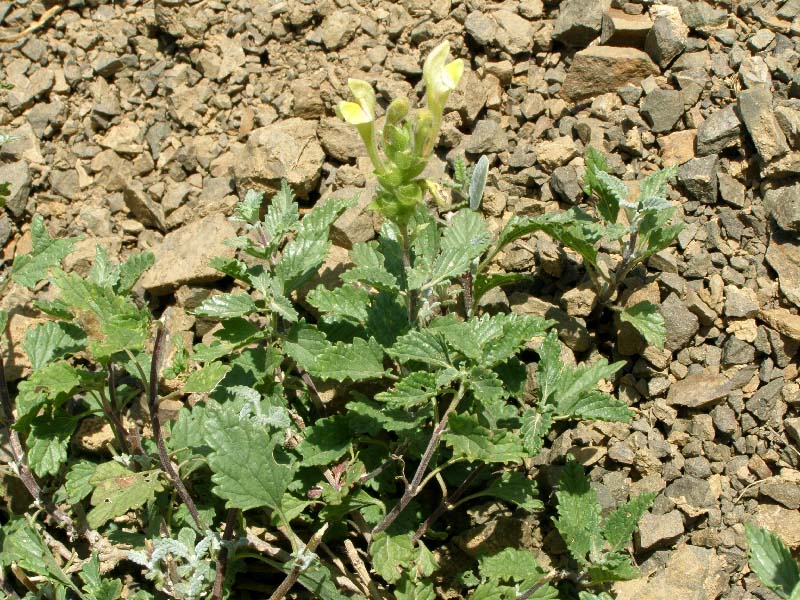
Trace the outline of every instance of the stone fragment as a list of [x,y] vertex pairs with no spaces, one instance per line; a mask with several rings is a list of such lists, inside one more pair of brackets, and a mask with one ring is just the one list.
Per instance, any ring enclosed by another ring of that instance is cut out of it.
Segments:
[[640,110],[641,114],[645,117],[651,126],[651,130],[655,133],[662,133],[671,131],[683,114],[684,108],[681,94],[678,90],[664,89],[656,89],[647,95]]
[[720,172],[718,176],[719,197],[728,204],[737,208],[743,208],[745,205],[745,186],[737,180],[726,173]]
[[715,111],[698,126],[697,137],[697,155],[702,156],[718,154],[724,149],[738,144],[741,134],[741,123],[733,105],[730,105],[724,109]]
[[728,19],[728,11],[721,8],[716,8],[711,5],[701,1],[699,2],[689,2],[680,4],[680,14],[685,24],[692,30],[698,30],[705,33],[724,27]]
[[775,108],[775,116],[778,123],[787,139],[791,147],[797,150],[800,149],[800,107],[794,108],[787,106],[780,106]]
[[0,166],[0,182],[8,182],[10,195],[6,199],[6,208],[17,218],[21,217],[25,211],[30,193],[32,181],[30,170],[26,161],[20,161],[12,163],[4,164]]
[[759,493],[775,501],[789,509],[796,510],[800,507],[800,484],[795,480],[790,480],[783,477],[773,477],[768,480],[759,486]]
[[668,135],[658,137],[657,142],[661,150],[662,162],[664,166],[678,166],[683,164],[695,157],[695,142],[697,135],[697,131],[693,129],[675,132]]
[[732,435],[738,431],[739,427],[735,411],[726,404],[719,404],[711,412],[712,422],[715,428],[721,433],[725,435]]
[[800,511],[787,509],[781,506],[770,504],[760,503],[756,508],[754,519],[755,523],[759,526],[768,529],[778,535],[790,549],[795,549],[800,548]]
[[211,283],[225,277],[222,273],[208,265],[213,257],[234,258],[235,248],[224,243],[237,234],[233,224],[227,220],[223,214],[215,213],[167,234],[161,243],[154,249],[155,263],[142,277],[141,282],[144,289],[155,295],[162,295],[172,292],[182,285]]
[[660,6],[656,5],[652,9],[654,13],[654,19],[653,24],[646,37],[644,49],[656,64],[663,69],[667,68],[685,49],[688,35],[688,29],[682,20],[679,12],[675,6]]
[[582,284],[577,287],[573,288],[563,293],[561,297],[562,304],[568,315],[576,317],[585,317],[589,316],[597,305],[598,297],[593,287],[587,284]]
[[800,315],[794,314],[788,310],[783,308],[775,308],[773,309],[761,310],[758,314],[760,320],[783,335],[794,340],[800,341]]
[[315,189],[320,177],[325,154],[317,139],[316,132],[316,122],[297,118],[291,118],[252,131],[244,147],[236,153],[234,168],[237,189],[244,190],[255,189],[275,193],[280,187],[281,179],[286,179],[299,198],[307,198],[309,193]]
[[201,44],[205,34],[209,27],[208,18],[201,4],[196,0],[154,0],[154,12],[156,26],[174,38],[177,45],[184,47],[193,47]]
[[741,365],[747,365],[752,363],[755,359],[755,348],[746,342],[731,334],[723,344],[721,361],[724,366]]
[[577,352],[582,352],[588,349],[590,345],[590,338],[589,333],[585,326],[558,307],[528,294],[520,292],[514,292],[509,298],[512,311],[518,314],[525,314],[545,317],[557,321],[556,326],[559,336],[568,347]]
[[640,551],[648,551],[660,547],[668,546],[684,533],[683,519],[679,510],[673,510],[665,514],[655,514],[647,513],[640,519],[636,537],[637,545]]
[[775,34],[768,29],[760,29],[752,36],[747,41],[748,46],[755,51],[761,51],[766,49],[775,39]]
[[325,153],[340,162],[347,163],[361,156],[367,156],[364,144],[355,128],[337,117],[329,117],[321,120],[317,128],[317,133]]
[[772,80],[770,69],[763,57],[758,56],[747,56],[741,63],[738,71],[739,79],[745,89],[761,89],[765,91],[770,91]]
[[533,41],[533,28],[530,22],[514,12],[501,9],[490,12],[473,11],[468,15],[464,25],[467,32],[478,44],[503,50],[513,55],[529,52]]
[[774,219],[780,228],[786,231],[790,231],[800,233],[800,182],[782,187],[768,189],[764,195],[764,207],[769,215]]
[[508,139],[506,131],[498,122],[491,119],[483,119],[477,123],[467,143],[466,149],[468,153],[477,154],[495,153],[506,150],[508,145]]
[[727,587],[728,575],[725,570],[725,565],[714,550],[690,545],[682,545],[671,554],[664,569],[656,571],[654,575],[616,584],[613,589],[617,600],[674,600],[679,598],[683,600],[717,600]]
[[537,162],[543,166],[546,171],[550,172],[558,167],[566,164],[578,155],[578,149],[571,136],[562,136],[552,140],[545,140],[536,144],[535,149]]
[[360,20],[354,13],[341,10],[336,10],[331,12],[324,18],[320,28],[319,35],[323,45],[329,50],[336,50],[345,46],[352,40],[359,26]]
[[368,184],[367,189],[360,189],[353,187],[346,187],[325,195],[319,202],[325,201],[329,198],[358,198],[357,204],[345,210],[343,214],[337,219],[331,227],[331,240],[338,246],[351,250],[354,244],[368,241],[374,237],[375,232],[372,212],[367,209],[373,199],[376,186]]
[[570,204],[577,204],[579,200],[583,197],[583,190],[575,168],[571,166],[562,166],[554,170],[550,179],[550,186],[553,193],[564,201]]
[[646,38],[652,26],[652,22],[649,16],[645,14],[630,14],[618,9],[610,9],[602,16],[600,45],[625,46],[644,48]]
[[576,53],[560,92],[563,97],[571,101],[579,101],[605,93],[613,92],[627,83],[637,83],[651,75],[656,75],[660,72],[648,55],[639,49],[607,46],[594,46]]
[[758,312],[759,306],[757,295],[754,291],[748,288],[740,288],[734,285],[726,285],[725,292],[724,313],[726,317],[733,318],[747,318],[755,316]]
[[110,77],[124,69],[125,65],[118,55],[103,51],[100,52],[92,63],[92,67],[95,73],[104,77]]
[[78,170],[73,169],[66,170],[55,170],[50,173],[49,179],[51,191],[70,200],[76,199],[80,190]]
[[579,47],[585,47],[600,34],[602,27],[602,22],[604,10],[609,8],[610,4],[609,0],[564,0],[559,6],[559,13],[553,27],[553,39],[558,41],[568,46]]
[[766,261],[777,273],[781,292],[785,298],[796,306],[800,308],[800,243],[796,236],[779,231],[775,231],[772,235],[766,253]]
[[721,401],[732,391],[733,387],[731,383],[724,375],[702,372],[688,376],[672,385],[666,399],[668,405],[677,406],[685,406],[692,409],[705,408]]
[[706,204],[716,204],[718,191],[718,181],[716,169],[718,159],[716,155],[712,155],[690,160],[680,167],[678,173],[678,180],[691,198]]
[[148,227],[155,227],[162,231],[166,231],[167,227],[163,207],[152,199],[147,191],[145,191],[140,181],[134,180],[129,183],[123,191],[123,197],[126,205],[132,214],[139,222]]
[[772,95],[769,90],[760,87],[741,91],[738,96],[738,107],[741,118],[751,138],[762,161],[769,162],[788,153],[789,149],[786,139],[774,115],[772,107]]

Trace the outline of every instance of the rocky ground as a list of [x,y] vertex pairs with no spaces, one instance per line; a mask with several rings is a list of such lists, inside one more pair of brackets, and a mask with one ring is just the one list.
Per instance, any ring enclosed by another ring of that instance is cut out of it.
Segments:
[[[284,176],[307,205],[329,194],[368,189],[338,224],[331,266],[346,259],[346,247],[373,237],[377,222],[361,209],[369,202],[369,162],[355,133],[336,118],[332,107],[347,95],[345,80],[356,75],[373,83],[383,103],[399,95],[419,98],[422,57],[444,37],[469,65],[460,89],[451,98],[435,171],[442,176],[454,157],[488,155],[492,165],[484,209],[498,226],[513,214],[533,214],[585,201],[580,188],[584,148],[590,144],[607,152],[614,170],[635,188],[636,180],[662,166],[680,166],[671,197],[685,226],[676,246],[657,255],[629,281],[622,302],[659,302],[669,331],[665,350],[643,349],[637,336],[589,318],[594,300],[577,258],[544,236],[522,241],[501,258],[505,269],[536,273],[536,283],[493,296],[496,307],[556,317],[566,346],[581,360],[598,352],[630,363],[615,392],[639,411],[631,425],[584,425],[561,432],[530,466],[532,470],[572,452],[585,463],[604,503],[611,506],[640,491],[660,493],[634,544],[645,578],[619,586],[619,598],[655,599],[774,598],[747,570],[743,523],[751,519],[774,530],[796,551],[800,548],[800,406],[798,359],[800,326],[800,0],[644,1],[566,0],[562,2],[454,0],[157,0],[153,2],[70,0],[55,5],[29,0],[0,3],[1,79],[15,85],[0,98],[1,130],[21,138],[0,148],[0,181],[10,181],[12,195],[0,222],[3,265],[30,249],[29,224],[32,213],[43,214],[52,233],[85,236],[69,263],[85,271],[98,243],[118,255],[151,248],[158,260],[141,284],[154,309],[169,308],[180,328],[199,338],[208,326],[186,314],[210,289],[231,284],[207,266],[208,257],[233,252],[221,243],[236,231],[225,217],[248,188],[273,189]],[[0,304],[14,313],[10,328],[12,343],[37,316],[27,291],[11,286]],[[471,553],[501,534],[509,519],[475,515],[475,527],[460,538],[461,550]],[[25,367],[22,354],[8,360],[17,374]]]

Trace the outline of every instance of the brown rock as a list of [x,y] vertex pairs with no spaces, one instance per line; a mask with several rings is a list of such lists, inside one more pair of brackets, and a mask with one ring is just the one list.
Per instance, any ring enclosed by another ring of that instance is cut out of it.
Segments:
[[780,289],[785,298],[800,308],[800,244],[794,236],[776,230],[770,240],[766,255],[767,262],[778,274]]
[[787,141],[775,117],[772,107],[772,93],[767,89],[759,87],[741,91],[738,96],[738,107],[740,115],[761,158],[764,162],[769,162],[786,154],[789,150]]
[[762,504],[758,504],[754,518],[755,523],[760,527],[768,529],[778,535],[791,550],[800,547],[800,511],[788,509],[778,505]]
[[585,326],[558,307],[528,294],[517,292],[510,296],[509,300],[513,312],[520,314],[534,315],[552,319],[557,322],[556,328],[559,332],[559,336],[568,347],[577,352],[582,352],[588,349],[590,345],[590,335]]
[[695,157],[694,147],[697,136],[697,130],[691,129],[689,130],[680,131],[664,136],[658,138],[657,143],[661,149],[662,159],[663,166],[675,166],[684,164]]
[[659,69],[646,53],[638,49],[607,46],[594,46],[578,52],[575,56],[560,93],[565,98],[572,101],[578,101],[605,93],[612,92],[627,83],[637,83],[648,76],[659,74]]
[[646,14],[631,15],[617,9],[611,9],[603,15],[601,34],[599,42],[602,45],[644,48],[646,37],[652,26],[652,19]]
[[774,308],[776,309],[763,310],[759,312],[759,317],[763,322],[783,335],[792,339],[800,341],[800,315],[793,314],[789,310],[782,308]]
[[673,384],[670,389],[667,396],[667,405],[684,406],[695,409],[709,406],[725,398],[733,388],[732,384],[723,374],[699,373],[687,377]]

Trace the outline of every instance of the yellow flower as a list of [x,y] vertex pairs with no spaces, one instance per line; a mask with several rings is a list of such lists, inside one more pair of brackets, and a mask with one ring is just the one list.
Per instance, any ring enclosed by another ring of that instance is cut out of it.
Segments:
[[374,110],[375,106],[375,92],[369,83],[365,81],[357,79],[348,79],[348,86],[356,100],[356,102],[343,101],[338,104],[337,110],[341,117],[347,122],[353,125],[361,125],[373,122],[375,118]]
[[428,105],[432,112],[441,114],[450,92],[456,88],[464,72],[464,62],[460,58],[447,63],[450,49],[449,43],[445,40],[432,50],[426,59],[423,68],[423,75],[426,86],[426,94],[428,101]]

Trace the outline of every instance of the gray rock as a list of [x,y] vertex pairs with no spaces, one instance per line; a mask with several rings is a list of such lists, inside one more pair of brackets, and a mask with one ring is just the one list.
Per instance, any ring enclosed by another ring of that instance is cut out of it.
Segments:
[[719,153],[726,148],[736,145],[741,137],[741,123],[733,104],[723,109],[713,112],[698,128],[696,147],[697,156],[704,156]]
[[132,214],[139,222],[148,227],[155,227],[162,231],[166,231],[167,227],[163,207],[152,199],[147,191],[145,191],[140,181],[132,181],[123,189],[123,197],[126,205]]
[[780,477],[773,477],[759,486],[759,493],[772,499],[786,507],[792,510],[797,510],[800,506],[800,485],[795,481],[789,481]]
[[770,240],[766,255],[766,261],[777,273],[781,292],[785,298],[796,306],[800,308],[800,241],[797,240],[797,236],[779,231],[774,231]]
[[755,34],[748,39],[747,43],[750,48],[755,51],[761,51],[766,49],[775,39],[775,34],[768,29],[759,29]]
[[576,204],[583,196],[583,191],[578,176],[574,167],[570,166],[562,166],[554,170],[550,180],[550,186],[552,190],[557,197],[570,204]]
[[755,359],[755,348],[746,342],[732,335],[731,334],[723,345],[722,360],[722,365],[727,366],[751,364]]
[[653,24],[651,18],[645,14],[630,14],[618,9],[611,9],[603,14],[599,44],[604,45],[626,46],[644,48],[646,38]]
[[659,515],[647,513],[640,519],[636,537],[637,545],[640,551],[648,551],[660,547],[668,546],[684,533],[683,518],[679,510],[673,510],[668,513]]
[[505,129],[496,121],[489,119],[483,119],[476,124],[474,129],[468,140],[466,148],[467,152],[473,154],[480,154],[500,152],[506,150],[508,145],[508,138]]
[[688,345],[693,339],[699,328],[699,321],[697,316],[691,312],[683,301],[676,295],[672,292],[662,304],[660,308],[665,321],[666,334],[665,349],[672,351],[676,351]]
[[0,247],[3,247],[8,241],[11,237],[12,233],[11,223],[8,214],[4,213],[0,215]]
[[330,198],[346,198],[359,197],[356,205],[349,208],[339,217],[331,227],[331,239],[338,246],[351,250],[354,244],[367,241],[373,238],[375,234],[372,212],[367,208],[373,199],[375,188],[375,184],[368,184],[366,189],[359,189],[352,187],[342,188],[323,197],[320,201],[324,201]]
[[515,292],[509,298],[512,311],[518,314],[525,314],[545,317],[556,321],[560,339],[571,349],[577,352],[584,352],[590,347],[591,339],[588,331],[584,325],[577,319],[568,315],[565,311],[554,305],[522,292]]
[[360,20],[356,14],[351,12],[340,10],[336,10],[327,15],[324,19],[320,27],[319,36],[326,49],[331,50],[335,50],[343,47],[349,43],[353,38],[359,26]]
[[533,29],[529,21],[523,18],[514,12],[506,10],[498,10],[491,13],[497,25],[495,32],[495,36],[494,45],[507,52],[512,55],[522,54],[530,51],[533,39]]
[[726,173],[720,172],[718,175],[719,196],[723,201],[732,206],[738,208],[744,208],[745,204],[745,186],[737,180]]
[[74,168],[67,170],[55,170],[51,172],[49,178],[51,189],[53,192],[70,200],[76,199],[80,191],[78,173]]
[[717,430],[724,435],[732,435],[738,431],[739,427],[735,411],[726,404],[720,404],[711,411],[712,423]]
[[761,422],[769,423],[776,427],[780,425],[787,410],[787,405],[780,399],[781,391],[786,383],[782,378],[774,380],[758,389],[749,400],[745,404],[748,412],[754,416]]
[[559,14],[554,24],[553,35],[554,39],[568,46],[579,47],[585,47],[600,34],[602,27],[602,21],[604,10],[608,8],[609,2],[602,0],[564,0],[559,7]]
[[794,108],[787,106],[780,106],[775,108],[775,115],[778,123],[792,148],[796,149],[800,149],[800,107]]
[[329,117],[321,120],[317,128],[317,133],[321,143],[327,155],[332,157],[340,162],[349,162],[361,156],[367,156],[364,144],[355,128],[337,117]]
[[726,23],[728,19],[728,11],[721,8],[715,8],[704,2],[687,2],[681,3],[680,8],[681,17],[686,25],[691,29],[696,30],[707,31],[723,27]]
[[793,440],[795,444],[800,445],[800,417],[794,417],[792,418],[788,418],[784,420],[784,428],[790,440]]
[[704,157],[692,159],[680,167],[678,173],[678,180],[691,198],[706,204],[716,204],[718,192],[717,163],[718,159],[716,155]]
[[198,8],[198,3],[190,0],[154,0],[154,13],[156,26],[174,37],[177,45],[184,47],[193,47],[201,44],[205,34],[209,27],[209,17],[202,7]]
[[236,232],[234,225],[227,220],[223,214],[216,213],[167,234],[160,245],[154,249],[155,263],[142,277],[141,283],[145,290],[155,295],[163,295],[171,292],[183,285],[211,283],[225,277],[222,273],[209,266],[209,262],[213,257],[233,258],[236,250],[231,246],[226,245],[225,241],[235,236]]
[[697,516],[704,513],[716,503],[710,483],[706,480],[689,476],[685,476],[676,480],[666,487],[664,494],[665,496],[673,500],[679,508],[690,516]]
[[756,293],[748,288],[742,288],[732,285],[725,286],[725,293],[724,312],[725,316],[733,318],[749,318],[753,317],[758,313],[759,307],[758,299]]
[[769,90],[762,88],[755,88],[741,91],[738,97],[738,107],[741,118],[752,140],[761,159],[765,162],[769,162],[788,153],[789,149],[786,139],[774,115],[772,104],[772,95]]
[[701,409],[722,401],[733,390],[733,384],[723,375],[702,372],[690,375],[672,385],[666,399],[667,404],[673,406],[685,406],[692,409]]
[[606,46],[594,46],[576,53],[560,92],[562,96],[571,101],[578,101],[615,91],[627,83],[638,83],[649,76],[659,74],[659,69],[646,53],[637,49]]
[[6,200],[6,208],[17,218],[21,217],[25,211],[30,193],[32,181],[30,170],[26,161],[19,161],[0,166],[0,182],[8,182],[10,194]]
[[117,55],[102,51],[98,55],[92,63],[92,67],[95,73],[104,77],[110,77],[124,69],[125,65]]
[[291,118],[252,131],[244,147],[235,154],[234,173],[237,189],[242,190],[257,189],[271,194],[280,189],[281,179],[286,179],[299,198],[307,198],[309,193],[316,187],[320,177],[325,154],[316,137],[316,122],[297,118]]
[[796,183],[791,185],[767,190],[764,196],[764,206],[767,212],[776,222],[780,228],[787,231],[800,232],[800,183]]
[[486,14],[478,10],[474,10],[468,15],[464,24],[466,32],[481,46],[490,46],[495,36],[496,27],[496,23]]
[[656,89],[648,94],[642,104],[640,111],[651,125],[651,130],[655,133],[662,133],[671,131],[683,114],[684,108],[681,92],[676,90]]
[[664,16],[657,16],[652,27],[647,35],[644,48],[647,53],[658,66],[664,69],[683,52],[686,46],[686,39],[685,32],[674,20]]

